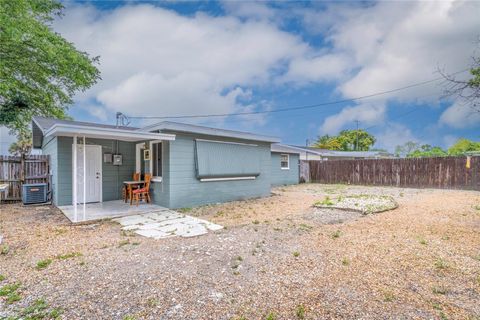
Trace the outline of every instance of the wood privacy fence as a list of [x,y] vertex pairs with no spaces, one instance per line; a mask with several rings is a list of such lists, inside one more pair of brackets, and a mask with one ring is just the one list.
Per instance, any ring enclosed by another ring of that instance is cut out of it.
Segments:
[[[22,184],[39,183],[48,183],[48,190],[50,190],[49,159],[48,155],[9,156],[4,156],[0,155],[0,184],[8,184],[7,198],[2,200],[21,200],[22,192]],[[3,193],[1,196],[4,197]]]
[[[372,159],[350,160],[308,161],[310,182],[327,183],[325,184],[336,183],[366,185],[374,185],[404,187],[480,190],[480,156],[464,157],[466,156],[456,157],[416,158],[394,159]],[[467,165],[467,158],[469,162],[469,169]]]

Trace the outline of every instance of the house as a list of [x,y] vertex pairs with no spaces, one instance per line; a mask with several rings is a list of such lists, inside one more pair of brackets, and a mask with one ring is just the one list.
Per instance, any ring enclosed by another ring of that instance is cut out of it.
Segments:
[[393,156],[387,152],[379,151],[341,151],[321,149],[312,147],[306,147],[282,144],[278,143],[272,145],[272,149],[276,152],[297,152],[300,156],[300,160],[317,160],[321,161],[332,160],[341,160],[364,159],[369,159],[390,158]]
[[53,203],[58,206],[73,205],[80,203],[95,203],[122,199],[123,181],[131,180],[134,172],[151,173],[153,177],[150,189],[153,203],[168,208],[178,208],[257,197],[269,196],[271,185],[299,183],[299,154],[295,151],[282,153],[272,152],[271,147],[272,143],[278,143],[280,139],[262,135],[166,121],[142,128],[135,128],[38,117],[34,117],[32,122],[33,144],[34,148],[41,148],[43,153],[50,155],[51,186]]

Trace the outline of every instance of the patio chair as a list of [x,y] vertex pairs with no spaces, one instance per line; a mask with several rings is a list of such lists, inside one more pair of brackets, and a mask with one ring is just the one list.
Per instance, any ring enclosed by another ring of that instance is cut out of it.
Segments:
[[143,187],[132,191],[133,197],[133,201],[136,202],[137,207],[139,202],[139,201],[145,199],[149,204],[151,200],[149,190],[151,178],[151,174],[146,174],[145,173],[144,178],[145,183]]
[[[127,188],[127,186],[124,186],[122,189],[122,198],[124,201],[128,200],[129,196]],[[135,172],[134,174],[133,172],[132,180],[135,181],[139,181],[141,177],[141,173],[137,172]],[[137,185],[136,185],[130,187],[133,189],[137,189],[141,187]]]

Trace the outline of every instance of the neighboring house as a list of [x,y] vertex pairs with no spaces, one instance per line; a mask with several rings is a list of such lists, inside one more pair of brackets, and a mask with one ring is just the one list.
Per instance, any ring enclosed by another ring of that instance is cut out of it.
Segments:
[[279,150],[274,147],[278,144],[272,144],[271,151],[271,184],[274,186],[294,184],[298,184],[300,176],[299,171],[300,169],[299,164],[300,156],[299,152],[292,150]]
[[369,159],[390,158],[394,157],[392,155],[386,152],[378,151],[338,151],[322,149],[311,147],[306,147],[290,145],[280,144],[272,144],[272,150],[275,150],[277,152],[297,152],[300,156],[300,160],[319,160],[323,161],[330,160],[340,160],[363,159]]
[[[35,148],[41,148],[44,154],[50,155],[53,202],[57,206],[74,204],[83,202],[83,172],[86,171],[85,198],[88,203],[121,199],[123,181],[131,180],[134,172],[151,173],[153,177],[151,192],[153,202],[164,207],[177,208],[256,197],[269,196],[271,185],[294,183],[298,183],[298,154],[288,152],[286,157],[271,151],[271,144],[279,142],[277,138],[249,133],[171,122],[163,122],[143,128],[121,127],[90,123],[35,117],[32,122],[33,144]],[[86,152],[83,156],[84,143]]]

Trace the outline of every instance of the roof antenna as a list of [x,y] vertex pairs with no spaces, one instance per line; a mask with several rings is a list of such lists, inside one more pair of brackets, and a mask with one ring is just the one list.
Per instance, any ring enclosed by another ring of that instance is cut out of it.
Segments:
[[130,123],[130,121],[126,115],[121,112],[116,112],[116,124],[117,128],[121,123],[121,126],[128,126]]

